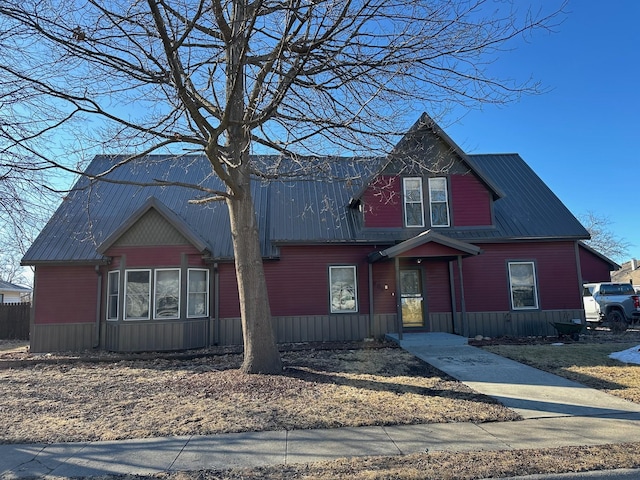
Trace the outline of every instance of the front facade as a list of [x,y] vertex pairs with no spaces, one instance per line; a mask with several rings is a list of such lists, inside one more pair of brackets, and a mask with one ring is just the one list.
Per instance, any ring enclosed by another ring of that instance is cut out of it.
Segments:
[[[581,300],[582,275],[580,242],[588,233],[518,155],[467,155],[425,114],[386,158],[369,175],[360,170],[343,182],[309,179],[254,184],[254,197],[261,235],[265,271],[275,331],[279,342],[346,341],[412,331],[442,331],[468,336],[541,335],[556,333],[549,322],[584,318]],[[183,188],[141,188],[121,183],[91,182],[81,178],[22,261],[36,266],[31,345],[33,351],[74,350],[96,347],[116,351],[159,351],[242,343],[240,312],[226,206],[217,204],[201,207],[187,202],[195,193]],[[200,157],[153,157],[138,165],[128,163],[113,174],[117,179],[144,182],[180,171],[185,183],[207,177],[207,161]],[[97,157],[87,171],[100,172],[114,163],[115,158]]]

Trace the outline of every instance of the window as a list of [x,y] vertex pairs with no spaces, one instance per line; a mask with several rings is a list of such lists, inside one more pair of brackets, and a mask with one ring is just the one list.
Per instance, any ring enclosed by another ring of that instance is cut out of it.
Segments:
[[208,292],[209,290],[209,270],[193,269],[188,269],[187,302],[187,317],[203,317],[208,316],[209,298]]
[[107,298],[107,320],[117,320],[119,311],[119,289],[120,271],[113,271],[108,273]]
[[150,276],[151,278],[151,270],[128,270],[125,274],[125,320],[132,320],[149,319],[151,288]]
[[510,262],[508,265],[510,284],[511,298],[511,302],[513,310],[528,309],[538,309],[535,267],[533,262]]
[[356,266],[330,266],[329,271],[330,295],[330,303],[331,313],[342,313],[357,312],[358,308],[357,301]]
[[169,319],[179,318],[180,314],[180,273],[179,269],[159,269],[155,271],[155,288],[154,299],[155,303],[154,314],[154,318]]
[[422,186],[422,179],[418,177],[419,178],[403,178],[404,202],[405,226],[410,227],[424,227],[424,212]]
[[431,220],[431,226],[436,227],[447,227],[450,225],[447,189],[447,182],[446,178],[429,178],[429,191]]

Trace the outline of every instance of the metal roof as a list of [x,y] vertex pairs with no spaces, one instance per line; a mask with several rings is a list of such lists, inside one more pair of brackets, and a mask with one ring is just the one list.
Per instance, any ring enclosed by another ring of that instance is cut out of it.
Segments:
[[[213,259],[228,260],[233,258],[228,212],[224,201],[195,205],[188,201],[203,196],[203,192],[182,186],[163,186],[143,187],[132,183],[151,183],[157,180],[172,180],[218,190],[224,189],[219,179],[211,174],[211,167],[206,157],[195,155],[178,157],[153,155],[141,160],[120,165],[99,181],[81,177],[70,194],[66,197],[22,260],[22,264],[59,263],[100,263],[108,260],[101,254],[144,210],[154,206],[198,248]],[[362,215],[357,209],[349,208],[350,201],[363,187],[363,179],[370,178],[369,171],[379,159],[342,159],[335,160],[324,179],[310,175],[293,179],[267,182],[253,181],[252,190],[261,237],[263,257],[277,257],[279,245],[290,243],[367,243],[392,245],[416,236],[415,229],[378,230],[362,228]],[[503,195],[494,202],[495,226],[487,228],[437,228],[438,234],[469,243],[535,239],[587,239],[589,234],[553,193],[517,154],[502,155],[468,155],[477,171]],[[104,172],[125,159],[121,156],[97,156],[86,169],[89,174]],[[347,177],[349,181],[338,181],[339,177]]]

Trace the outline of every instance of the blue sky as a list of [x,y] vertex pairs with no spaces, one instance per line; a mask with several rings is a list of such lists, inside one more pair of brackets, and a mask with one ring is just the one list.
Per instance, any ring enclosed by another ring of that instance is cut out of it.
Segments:
[[610,220],[610,230],[630,243],[629,257],[640,258],[640,155],[636,149],[640,135],[640,29],[637,24],[640,14],[640,2],[636,0],[613,0],[606,2],[591,0],[574,0],[569,3],[567,17],[553,34],[538,34],[502,57],[496,66],[499,74],[524,80],[532,76],[551,91],[542,95],[524,98],[518,102],[501,107],[485,106],[482,111],[456,112],[442,121],[441,125],[454,141],[468,153],[519,153],[575,215],[591,211]]

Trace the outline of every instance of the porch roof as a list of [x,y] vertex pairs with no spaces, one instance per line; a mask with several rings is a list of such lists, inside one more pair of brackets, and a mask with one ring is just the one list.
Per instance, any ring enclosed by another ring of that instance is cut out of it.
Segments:
[[[441,258],[477,255],[481,253],[481,249],[475,245],[448,237],[435,232],[432,230],[426,230],[411,238],[395,245],[380,251],[375,251],[368,255],[368,261],[372,263],[386,258],[405,257],[424,257]],[[431,245],[439,247],[437,248],[427,249],[419,248],[426,245]]]

